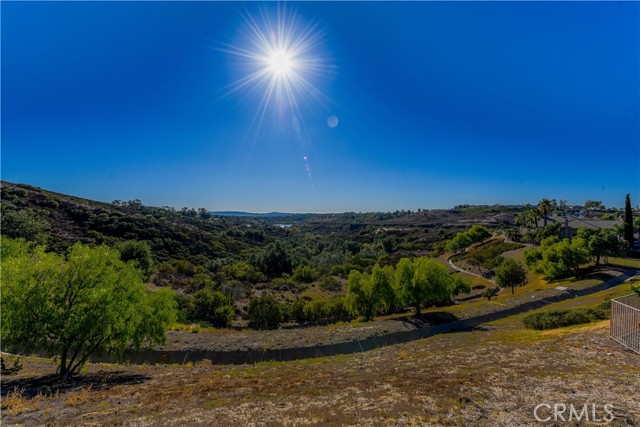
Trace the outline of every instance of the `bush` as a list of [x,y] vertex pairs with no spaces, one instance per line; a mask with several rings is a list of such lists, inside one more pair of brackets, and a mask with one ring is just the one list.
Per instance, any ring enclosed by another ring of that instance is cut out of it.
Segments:
[[482,296],[486,298],[490,301],[493,297],[497,296],[500,291],[500,287],[498,286],[492,288],[488,288],[483,292]]
[[320,288],[326,291],[338,291],[342,289],[342,284],[339,280],[332,276],[324,276],[320,281]]
[[127,262],[133,262],[141,271],[145,279],[148,279],[152,271],[153,265],[153,256],[149,244],[144,241],[126,241],[117,245],[117,248],[120,253],[120,260]]
[[298,266],[293,272],[293,277],[297,282],[306,283],[312,283],[317,278],[318,274],[317,270],[312,267],[306,266]]
[[533,314],[525,317],[523,321],[526,327],[532,329],[541,330],[552,329],[574,325],[589,323],[593,321],[602,320],[606,319],[610,317],[610,302],[606,302],[594,308],[553,311]]
[[276,329],[283,319],[282,314],[282,310],[277,300],[272,295],[266,295],[262,296],[255,296],[250,299],[247,313],[249,322],[249,327],[254,329],[265,330]]
[[194,293],[193,298],[193,305],[191,309],[191,318],[195,321],[203,321],[217,327],[226,327],[230,325],[235,313],[235,309],[232,298],[219,291],[213,291],[209,289],[203,289]]
[[305,305],[304,310],[304,315],[307,321],[315,322],[319,322],[326,321],[328,317],[329,312],[329,308],[327,302],[321,299],[317,299],[309,302]]

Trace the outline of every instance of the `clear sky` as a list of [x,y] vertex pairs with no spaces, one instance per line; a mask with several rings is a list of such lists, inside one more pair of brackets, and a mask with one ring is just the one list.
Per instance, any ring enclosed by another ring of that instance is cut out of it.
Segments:
[[[363,211],[450,207],[456,204],[534,203],[544,196],[581,204],[587,199],[602,200],[606,205],[623,206],[625,193],[631,193],[633,205],[640,204],[640,2],[365,3],[353,2],[286,3],[285,28],[296,25],[289,41],[293,46],[307,33],[311,41],[298,52],[288,46],[286,71],[267,61],[242,57],[241,49],[256,53],[258,36],[274,41],[268,24],[277,29],[277,3],[165,2],[2,2],[2,179],[30,184],[56,191],[104,201],[139,198],[144,204],[199,207],[217,210],[316,212]],[[255,72],[265,72],[264,78],[232,92],[235,83]],[[276,90],[262,106],[270,79],[276,79]],[[287,83],[293,88],[293,97],[276,96]],[[249,22],[255,23],[258,34],[250,32]]]

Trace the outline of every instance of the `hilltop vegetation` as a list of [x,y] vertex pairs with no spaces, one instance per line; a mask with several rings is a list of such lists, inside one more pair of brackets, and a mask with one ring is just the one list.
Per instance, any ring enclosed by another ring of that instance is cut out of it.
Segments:
[[[539,227],[536,222],[522,223],[522,218],[544,217],[557,208],[553,201],[541,201],[537,207],[491,206],[459,206],[451,210],[428,210],[369,213],[316,214],[251,217],[215,216],[206,209],[158,207],[145,206],[138,200],[103,203],[51,192],[31,186],[2,182],[2,235],[45,246],[46,251],[67,256],[68,249],[78,242],[93,248],[102,245],[117,249],[121,260],[136,266],[150,289],[169,288],[175,291],[179,321],[219,327],[244,326],[267,329],[286,323],[333,322],[361,317],[367,321],[376,316],[403,312],[410,307],[417,311],[428,306],[452,304],[455,296],[469,292],[474,284],[464,281],[433,260],[447,252],[458,252],[452,259],[490,279],[503,261],[503,254],[522,245],[491,237],[499,234],[515,239],[532,231],[536,239],[547,236],[540,248],[527,249],[524,259],[530,270],[554,280],[576,272],[580,265],[618,251],[621,241],[616,231],[582,231],[572,244],[560,239],[558,223]],[[495,287],[484,291],[488,299],[494,298],[498,291]],[[526,281],[509,279],[504,286],[518,286]],[[481,280],[475,288],[486,286]]]

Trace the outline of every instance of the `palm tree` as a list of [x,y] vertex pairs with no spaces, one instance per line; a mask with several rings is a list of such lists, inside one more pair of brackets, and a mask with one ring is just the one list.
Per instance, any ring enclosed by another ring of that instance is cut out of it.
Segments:
[[538,203],[538,208],[544,220],[544,225],[546,228],[548,219],[548,215],[552,209],[554,204],[551,200],[544,198]]
[[532,225],[534,229],[538,229],[538,222],[540,217],[538,209],[534,207],[527,211],[527,219],[529,226],[530,229]]

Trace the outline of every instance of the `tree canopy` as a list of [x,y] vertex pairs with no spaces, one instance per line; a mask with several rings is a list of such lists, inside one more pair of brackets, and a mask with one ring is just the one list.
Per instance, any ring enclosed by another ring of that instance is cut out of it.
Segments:
[[5,348],[21,351],[41,350],[59,358],[59,374],[65,377],[77,373],[92,353],[103,352],[120,355],[127,349],[164,343],[166,329],[176,318],[176,304],[171,290],[163,288],[149,293],[143,283],[141,273],[131,264],[123,262],[116,250],[103,246],[92,248],[79,244],[72,245],[66,257],[45,251],[43,246],[31,247],[21,241],[14,241],[3,238],[2,276],[1,280],[2,294],[1,304],[3,319],[1,333]]
[[501,287],[511,287],[513,295],[515,291],[515,287],[523,286],[528,283],[526,272],[524,268],[520,262],[511,258],[505,258],[495,271],[495,283]]

